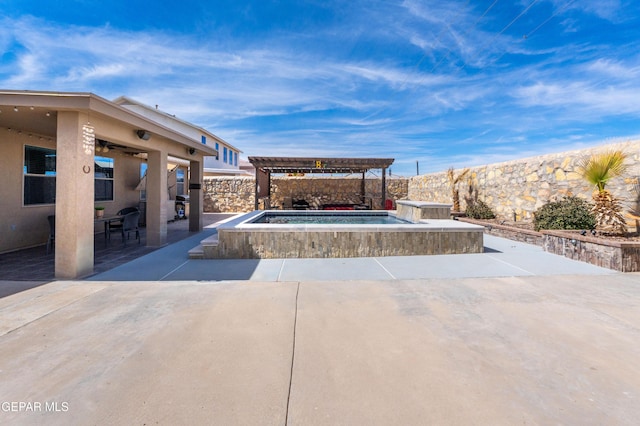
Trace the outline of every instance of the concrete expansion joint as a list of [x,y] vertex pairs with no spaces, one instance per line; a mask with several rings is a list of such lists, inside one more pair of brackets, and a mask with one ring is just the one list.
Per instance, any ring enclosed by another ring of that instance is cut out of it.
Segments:
[[300,282],[298,282],[296,288],[296,289],[293,330],[292,342],[291,361],[289,383],[288,387],[287,400],[286,410],[285,417],[285,426],[288,425],[288,419],[290,403],[291,392],[293,377],[294,365],[295,359],[296,337],[297,320],[298,310],[298,303],[300,286]]

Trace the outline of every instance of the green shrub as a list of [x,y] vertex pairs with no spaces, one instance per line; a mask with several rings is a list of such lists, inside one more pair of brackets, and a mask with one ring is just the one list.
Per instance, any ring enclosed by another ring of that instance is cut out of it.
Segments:
[[474,219],[491,219],[495,218],[495,215],[491,208],[483,201],[478,200],[467,206],[465,213],[467,217]]
[[591,212],[591,206],[587,201],[575,196],[568,196],[559,201],[547,203],[534,212],[534,226],[536,231],[543,229],[590,230],[595,228],[596,222],[594,215]]

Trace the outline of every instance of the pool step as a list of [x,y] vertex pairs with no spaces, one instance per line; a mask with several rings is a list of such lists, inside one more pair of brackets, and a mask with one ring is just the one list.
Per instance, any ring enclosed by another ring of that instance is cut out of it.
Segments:
[[191,259],[196,259],[201,260],[199,259],[204,259],[204,251],[203,247],[200,243],[199,245],[193,248],[188,251],[188,258]]
[[201,241],[200,245],[195,247],[188,252],[190,259],[209,259],[217,257],[217,249],[219,241],[217,236],[219,235],[215,234]]

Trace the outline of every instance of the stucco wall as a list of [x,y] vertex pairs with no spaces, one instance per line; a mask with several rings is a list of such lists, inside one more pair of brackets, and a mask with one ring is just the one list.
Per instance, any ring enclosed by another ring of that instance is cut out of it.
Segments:
[[[577,165],[581,159],[594,153],[614,149],[623,149],[628,155],[628,170],[624,177],[615,178],[606,186],[615,196],[624,200],[628,204],[632,203],[636,196],[634,189],[640,175],[640,141],[606,145],[595,148],[552,154],[471,168],[469,176],[478,190],[478,198],[485,201],[496,213],[498,217],[505,219],[513,219],[515,214],[517,220],[532,220],[534,211],[549,201],[554,201],[570,193],[589,200],[594,189],[578,174]],[[409,180],[408,199],[452,203],[451,190],[445,171],[441,172],[413,177]],[[469,184],[466,178],[459,186],[462,211],[466,206],[465,197],[468,193]],[[462,170],[455,170],[456,176]]]
[[[285,196],[294,199],[304,199],[311,205],[316,207],[330,203],[360,203],[361,179],[357,178],[286,177],[271,177],[271,206],[282,207]],[[254,210],[255,181],[254,177],[204,177],[204,212],[246,212]],[[397,200],[407,197],[407,179],[394,179],[386,179],[387,187],[387,199]],[[365,186],[366,197],[370,198],[379,199],[381,190],[380,179],[366,179]]]
[[[49,232],[47,216],[55,213],[55,204],[23,206],[23,171],[24,145],[56,149],[56,144],[53,138],[23,132],[9,131],[3,128],[0,132],[0,168],[3,172],[3,185],[0,185],[0,253],[13,250],[35,246],[46,243]],[[115,177],[114,182],[114,201],[96,202],[96,205],[104,206],[106,215],[114,214],[123,207],[137,206],[139,202],[139,192],[134,190],[140,179],[140,164],[142,160],[129,156],[117,151],[112,151],[107,154],[98,155],[114,158]],[[96,232],[103,231],[102,225],[96,225]],[[86,200],[93,205],[94,200]]]

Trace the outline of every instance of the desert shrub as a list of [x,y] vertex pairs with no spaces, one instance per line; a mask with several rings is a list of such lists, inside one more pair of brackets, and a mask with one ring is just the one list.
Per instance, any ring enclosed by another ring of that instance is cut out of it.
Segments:
[[482,200],[478,200],[467,206],[465,213],[467,217],[474,219],[491,219],[495,218],[495,215],[491,208]]
[[568,196],[559,201],[547,203],[534,212],[534,226],[536,230],[545,229],[589,230],[595,228],[596,224],[595,218],[591,211],[591,205],[585,200],[575,196]]

